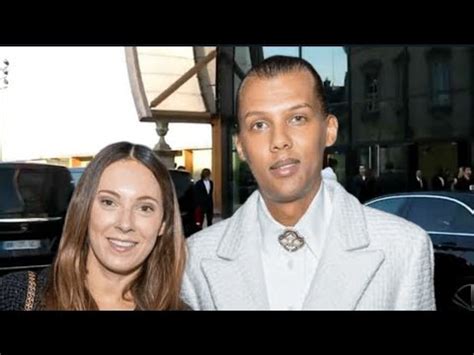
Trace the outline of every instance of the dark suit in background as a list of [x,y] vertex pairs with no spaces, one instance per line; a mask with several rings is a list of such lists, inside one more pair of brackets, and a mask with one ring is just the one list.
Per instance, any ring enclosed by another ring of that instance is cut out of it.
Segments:
[[202,178],[196,182],[195,185],[196,205],[201,209],[202,213],[206,216],[207,224],[208,226],[212,225],[213,213],[213,180],[208,180],[210,184],[210,189],[208,193],[203,178]]
[[426,179],[423,177],[421,177],[422,182],[420,184],[420,181],[415,177],[411,180],[410,184],[410,188],[409,186],[410,191],[427,191],[428,189],[428,187]]

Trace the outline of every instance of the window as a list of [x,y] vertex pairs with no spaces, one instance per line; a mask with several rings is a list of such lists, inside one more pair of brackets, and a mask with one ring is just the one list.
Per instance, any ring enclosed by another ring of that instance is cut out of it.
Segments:
[[366,77],[366,111],[369,112],[375,112],[379,110],[378,102],[379,86],[378,82],[378,78],[376,75],[372,74],[367,74]]
[[431,100],[433,106],[443,107],[451,105],[450,75],[450,67],[448,62],[444,60],[436,60],[431,63],[431,80],[432,84],[431,89]]
[[432,48],[426,52],[426,57],[429,69],[430,97],[431,107],[435,109],[439,108],[444,109],[451,107],[451,54],[451,48]]
[[404,212],[406,208],[407,203],[407,199],[405,198],[389,198],[391,199],[386,199],[374,202],[374,203],[369,204],[369,206],[383,211],[389,213],[402,217],[404,216]]
[[361,66],[361,70],[363,74],[364,82],[364,96],[365,102],[364,115],[370,117],[378,117],[380,112],[380,108],[379,103],[381,99],[380,94],[381,93],[380,78],[382,63],[379,59],[375,59],[368,61]]
[[11,166],[4,166],[0,167],[0,216],[4,218],[54,217],[61,216],[67,209],[73,186],[71,182],[72,178],[67,168],[43,166],[32,164],[31,165]]
[[453,223],[453,232],[460,233],[465,233],[474,234],[474,215],[470,213],[467,209],[461,206],[457,205],[455,209],[456,209],[455,216]]
[[396,107],[397,113],[401,113],[405,107],[406,103],[405,101],[407,97],[407,90],[408,82],[407,84],[408,74],[408,53],[405,47],[400,53],[394,60],[395,77],[396,93]]
[[427,231],[438,232],[453,232],[453,223],[456,216],[461,206],[454,202],[445,199],[435,198],[413,198],[410,207],[407,217],[411,221]]

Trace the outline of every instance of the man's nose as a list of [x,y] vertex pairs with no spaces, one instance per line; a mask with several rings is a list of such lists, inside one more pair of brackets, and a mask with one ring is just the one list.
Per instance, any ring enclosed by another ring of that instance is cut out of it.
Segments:
[[292,147],[293,143],[292,144],[292,139],[288,131],[288,127],[286,127],[282,125],[276,125],[273,129],[270,149],[273,153],[274,152],[285,149],[289,149]]

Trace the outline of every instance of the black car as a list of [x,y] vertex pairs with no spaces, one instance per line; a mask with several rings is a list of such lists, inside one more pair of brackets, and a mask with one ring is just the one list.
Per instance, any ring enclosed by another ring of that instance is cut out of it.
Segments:
[[74,185],[77,186],[77,184],[85,169],[85,167],[77,167],[73,168],[69,168],[73,181]]
[[[187,237],[199,230],[195,220],[195,210],[194,183],[191,175],[189,172],[182,170],[176,170],[170,169],[169,172],[172,178],[175,187],[180,209],[184,232],[185,236]],[[85,168],[69,168],[76,186]]]
[[447,192],[426,192],[422,193],[403,193],[383,196],[367,202],[365,205],[400,216],[418,225],[426,231],[431,238],[435,252],[435,288],[437,309],[444,310],[474,310],[474,193]]
[[40,267],[50,264],[57,251],[67,209],[73,190],[72,177],[67,168],[52,165],[31,163],[0,163],[0,274],[20,269]]

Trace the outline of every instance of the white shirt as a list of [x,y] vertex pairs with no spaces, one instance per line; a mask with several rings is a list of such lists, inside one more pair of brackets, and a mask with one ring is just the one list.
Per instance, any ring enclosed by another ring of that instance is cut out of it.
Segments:
[[[320,188],[307,210],[294,227],[287,228],[276,221],[271,215],[261,195],[258,201],[258,218],[260,227],[261,245],[261,254],[268,299],[271,310],[301,310],[312,280],[321,257],[331,213],[331,202],[322,180]],[[280,245],[278,238],[286,229],[295,230],[301,236],[305,238],[305,245],[300,249],[294,252],[289,252]]]
[[[417,177],[415,178],[417,179],[419,183],[421,188],[423,188],[423,182],[421,178]],[[443,185],[444,187],[444,184]]]
[[208,195],[210,192],[210,181],[208,179],[204,179],[203,182],[205,186],[207,193]]
[[337,181],[337,177],[335,173],[331,167],[327,167],[321,171],[321,175],[323,179],[331,179]]
[[440,180],[443,187],[445,186],[445,183],[444,178],[443,178],[440,176],[438,176],[439,181]]

